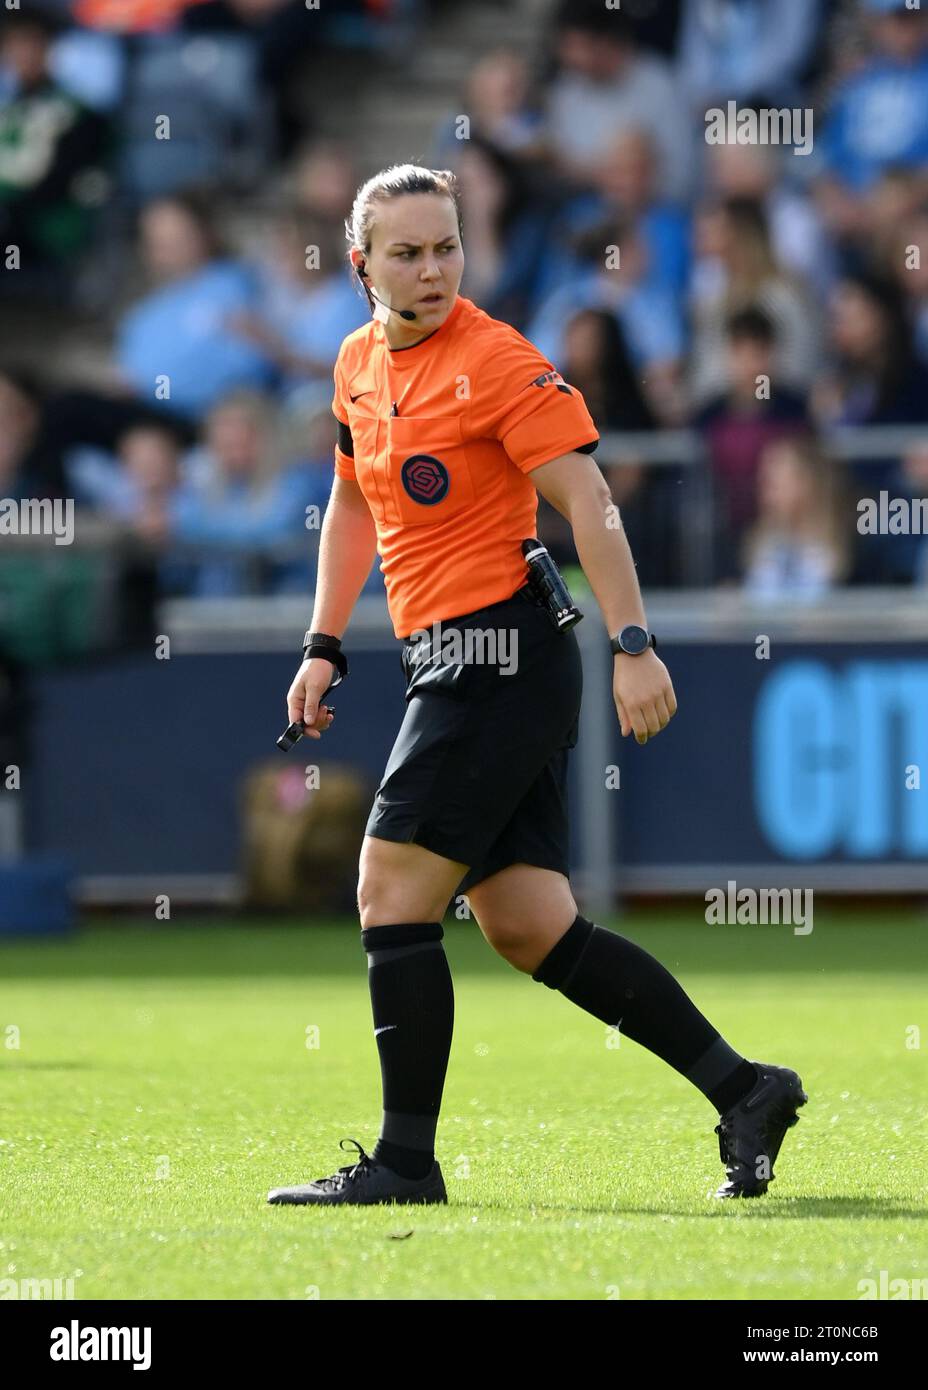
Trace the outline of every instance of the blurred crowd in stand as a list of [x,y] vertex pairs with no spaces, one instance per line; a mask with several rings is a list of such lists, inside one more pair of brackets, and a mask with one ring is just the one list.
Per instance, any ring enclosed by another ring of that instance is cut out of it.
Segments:
[[[859,498],[928,498],[928,252],[928,14],[899,0],[626,0],[615,10],[596,0],[571,0],[539,13],[535,48],[485,48],[421,147],[395,156],[455,171],[461,187],[466,265],[462,293],[524,333],[583,394],[604,439],[598,455],[647,586],[688,584],[694,527],[705,533],[706,578],[769,599],[815,598],[835,585],[928,583],[928,537],[859,533]],[[162,596],[304,592],[312,586],[317,531],[333,479],[332,368],[343,337],[370,319],[366,302],[347,272],[344,220],[365,177],[351,100],[321,133],[310,95],[333,56],[357,59],[359,78],[427,43],[446,6],[400,0],[217,0],[26,0],[0,17],[0,318],[34,310],[49,339],[43,361],[25,366],[12,335],[0,334],[0,497],[65,497],[133,538],[153,562]],[[792,141],[711,142],[709,112],[732,114],[764,131],[767,111],[790,112]],[[908,426],[901,445],[881,441],[842,456],[840,428]],[[576,561],[566,523],[542,505],[539,531],[561,563]],[[80,324],[105,324],[109,349],[80,358]],[[688,431],[682,452],[667,432]],[[155,134],[167,114],[170,139]]]

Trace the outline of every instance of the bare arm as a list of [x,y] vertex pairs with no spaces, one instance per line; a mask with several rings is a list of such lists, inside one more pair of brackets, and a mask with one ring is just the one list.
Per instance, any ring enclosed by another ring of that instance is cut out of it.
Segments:
[[315,597],[311,629],[342,638],[355,605],[369,575],[376,553],[376,525],[358,483],[336,476],[321,528]]
[[[342,638],[354,607],[370,572],[376,553],[376,532],[375,523],[358,484],[336,476],[321,530],[314,605],[310,629]],[[287,694],[288,716],[291,722],[304,722],[307,735],[318,739],[331,720],[326,707],[320,711],[319,702],[336,672],[334,664],[318,656],[302,663]]]
[[[608,635],[612,637],[628,624],[648,626],[634,563],[617,508],[599,467],[588,454],[570,453],[532,470],[529,475],[538,490],[571,524],[578,556],[602,613]],[[613,692],[624,738],[632,730],[641,745],[664,728],[678,708],[668,671],[651,648],[637,657],[623,653],[615,654]]]

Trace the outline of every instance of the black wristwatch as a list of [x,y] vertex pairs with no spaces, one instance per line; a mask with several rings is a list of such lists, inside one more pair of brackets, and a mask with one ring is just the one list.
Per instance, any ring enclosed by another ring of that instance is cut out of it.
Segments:
[[638,625],[631,624],[624,627],[619,634],[610,640],[610,647],[613,653],[617,654],[622,653],[635,656],[640,655],[649,648],[656,649],[657,641],[655,634]]
[[341,650],[341,640],[334,636],[328,634],[307,630],[303,640],[303,661],[316,657],[322,657],[328,660],[336,667],[338,674],[329,689],[340,683],[349,672],[347,658]]

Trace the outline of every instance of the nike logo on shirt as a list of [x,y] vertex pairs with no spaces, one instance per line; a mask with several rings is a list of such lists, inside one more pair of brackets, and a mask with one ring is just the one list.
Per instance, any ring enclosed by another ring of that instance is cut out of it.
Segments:
[[374,1030],[374,1035],[376,1036],[384,1031],[388,1031],[390,1029],[394,1029],[399,1025],[385,1025]]

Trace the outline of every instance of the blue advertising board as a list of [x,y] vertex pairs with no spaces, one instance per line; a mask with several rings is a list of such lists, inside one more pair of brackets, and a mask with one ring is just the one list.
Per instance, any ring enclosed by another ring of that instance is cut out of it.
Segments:
[[[621,738],[609,692],[604,747],[611,750],[599,776],[581,756],[592,716],[587,673],[580,738],[571,769],[572,853],[578,865],[584,858],[584,824],[608,811],[616,868],[630,891],[693,888],[692,869],[737,871],[739,866],[860,866],[855,887],[892,886],[891,866],[907,867],[906,885],[928,889],[928,660],[920,644],[776,643],[768,660],[758,660],[750,642],[669,642],[660,650],[672,674],[680,710],[666,732],[643,747]],[[353,652],[351,675],[333,694],[338,723],[307,755],[278,753],[274,742],[286,723],[284,696],[295,669],[292,652],[180,654],[165,662],[141,655],[36,676],[32,763],[22,773],[27,850],[68,856],[81,879],[235,875],[241,861],[241,780],[257,762],[275,757],[351,764],[376,788],[405,708],[398,645]]]

